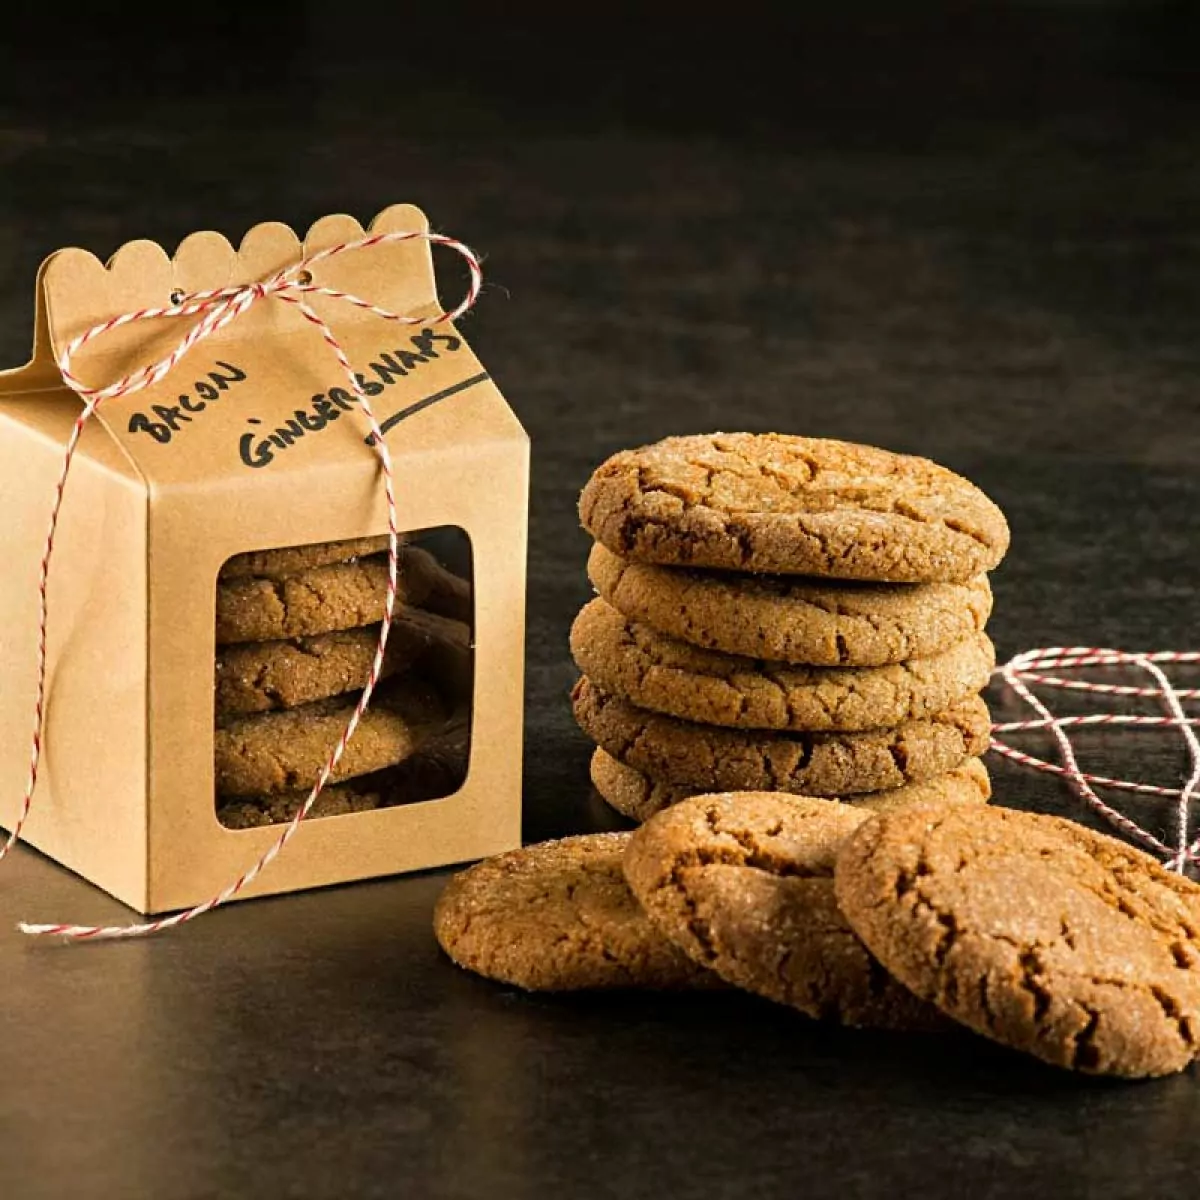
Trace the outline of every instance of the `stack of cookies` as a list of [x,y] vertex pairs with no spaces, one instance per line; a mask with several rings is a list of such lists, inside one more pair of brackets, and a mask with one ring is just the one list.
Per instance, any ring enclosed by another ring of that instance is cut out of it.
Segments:
[[479,864],[451,880],[434,910],[434,934],[455,963],[488,977],[531,990],[737,987],[820,1019],[852,1026],[944,1034],[964,1028],[1069,1070],[1132,1077],[1160,1075],[1187,1068],[1200,1045],[1200,887],[1119,841],[1052,816],[943,802],[876,814],[859,806],[775,792],[698,796],[669,807],[632,833],[589,834],[528,847]]
[[577,617],[570,640],[582,677],[573,694],[576,720],[595,744],[592,781],[611,806],[637,822],[697,792],[757,790],[840,797],[878,810],[933,800],[987,801],[991,787],[980,757],[988,747],[990,720],[980,693],[994,668],[994,649],[983,631],[992,604],[986,573],[999,563],[1009,543],[1002,512],[975,485],[930,461],[860,445],[782,435],[721,434],[675,438],[612,457],[595,472],[580,497],[581,522],[596,539],[587,568],[598,595]]
[[574,623],[571,649],[584,674],[574,693],[576,719],[597,744],[592,780],[612,805],[643,824],[633,832],[589,834],[519,849],[476,865],[450,881],[434,910],[434,934],[451,960],[484,976],[530,990],[734,987],[844,1025],[939,1033],[965,1028],[1070,1070],[1135,1077],[1182,1071],[1200,1049],[1200,887],[1124,844],[1058,818],[983,806],[991,789],[978,757],[988,742],[988,714],[979,696],[994,663],[983,629],[991,604],[986,575],[1008,548],[1005,518],[972,484],[929,462],[856,445],[781,436],[716,435],[675,439],[613,457],[597,471],[581,496],[581,519],[597,540],[588,569],[599,594]]
[[[350,719],[371,670],[386,604],[388,539],[383,537],[248,553],[228,560],[217,582],[214,767],[218,819],[229,828],[243,828],[289,821],[303,802]],[[400,547],[397,604],[380,685],[312,816],[329,816],[450,794],[461,784],[466,768],[466,732],[470,677],[470,584],[442,567],[428,551],[408,544]]]

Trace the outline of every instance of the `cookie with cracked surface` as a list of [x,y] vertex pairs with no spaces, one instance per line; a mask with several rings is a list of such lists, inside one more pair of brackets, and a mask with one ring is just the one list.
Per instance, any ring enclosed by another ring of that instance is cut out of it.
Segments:
[[574,718],[591,740],[615,758],[654,779],[703,792],[736,791],[782,791],[828,796],[887,790],[940,775],[985,752],[990,739],[990,722],[986,706],[977,695],[933,717],[882,730],[821,733],[732,730],[692,723],[644,710],[605,692],[584,676],[573,690]]
[[834,801],[766,793],[697,796],[662,812],[632,834],[624,860],[625,879],[653,923],[695,961],[733,985],[798,1009],[814,1018],[835,1020],[847,1025],[907,1030],[929,1030],[953,1026],[932,1006],[920,1000],[889,975],[850,928],[835,902],[833,870],[838,847],[870,814]]
[[969,757],[959,766],[945,773],[897,788],[869,793],[846,795],[843,802],[874,813],[881,813],[911,808],[920,805],[973,805],[986,804],[992,799],[992,788],[990,776],[981,758]]
[[696,722],[731,728],[817,731],[878,729],[929,717],[985,688],[995,665],[994,648],[985,634],[978,634],[935,656],[875,668],[805,667],[709,651],[662,635],[647,625],[632,621],[599,597],[584,607],[573,624],[569,641],[576,666],[603,690],[623,697],[642,708]]
[[[385,612],[387,588],[387,555],[378,555],[347,562],[324,565],[280,578],[252,577],[218,581],[216,600],[216,638],[218,645],[279,640],[318,635],[378,623]],[[427,552],[411,547],[403,547],[398,558],[398,604],[419,605],[428,592],[436,562]]]
[[1009,546],[1009,528],[999,508],[971,482],[928,460],[853,443],[777,434],[717,434],[667,438],[656,444],[615,454],[597,469],[582,492],[579,509],[583,526],[614,553],[639,561],[671,565],[892,582],[963,582],[998,565]]
[[388,544],[387,535],[246,552],[232,557],[221,568],[219,577],[224,580],[246,579],[254,577],[278,579],[323,566],[351,561],[386,551]]
[[[270,796],[311,786],[344,731],[359,698],[353,693],[288,709],[239,718],[214,731],[214,765],[216,789],[218,796]],[[435,688],[417,676],[399,676],[378,689],[330,780],[336,783],[398,764],[413,754],[423,742],[444,728],[450,716],[445,700]]]
[[[215,674],[215,708],[218,725],[238,716],[289,708],[364,688],[368,679],[378,643],[380,628],[378,624],[305,638],[237,644],[218,650]],[[396,616],[388,640],[382,678],[388,678],[426,659],[440,640],[455,646],[465,653],[469,645],[469,630],[462,624],[409,608]]]
[[[466,727],[447,734],[440,734],[423,743],[413,755],[396,766],[330,786],[322,791],[306,820],[357,813],[440,798],[453,794],[465,780],[468,762]],[[233,829],[244,829],[289,823],[308,797],[308,791],[296,791],[269,796],[241,797],[220,801],[217,812],[219,823]]]
[[[238,830],[284,824],[291,821],[307,798],[308,792],[297,791],[270,796],[233,798],[220,803],[217,810],[218,821],[225,827]],[[387,772],[381,772],[326,787],[313,805],[306,820],[371,811],[383,806]]]
[[[608,805],[626,818],[641,823],[663,810],[696,795],[696,788],[656,782],[597,747],[591,759],[590,774],[593,785]],[[991,782],[987,771],[980,758],[969,758],[960,766],[924,781],[884,791],[849,795],[842,799],[854,807],[876,812],[889,811],[918,804],[943,803],[977,804],[988,802],[991,796]]]
[[964,583],[882,584],[804,580],[783,576],[692,570],[632,562],[596,543],[588,559],[588,575],[594,587],[607,602],[630,618],[679,640],[711,650],[776,661],[819,666],[876,666],[931,656],[982,632],[992,609],[992,593],[986,576],[980,575]]
[[1134,1077],[1160,1075],[1183,1069],[1194,1057],[1200,1037],[1200,888],[1130,846],[1061,818],[1000,808],[928,809],[883,815],[854,833],[839,853],[834,877],[839,907],[870,950],[909,988],[976,1032],[1059,1066],[1091,1073]]
[[628,833],[583,835],[537,844],[488,859],[453,877],[436,903],[433,930],[442,949],[459,966],[500,982],[535,991],[629,988],[681,988],[712,985],[711,977],[654,927],[630,892],[622,872],[622,859],[629,840]]

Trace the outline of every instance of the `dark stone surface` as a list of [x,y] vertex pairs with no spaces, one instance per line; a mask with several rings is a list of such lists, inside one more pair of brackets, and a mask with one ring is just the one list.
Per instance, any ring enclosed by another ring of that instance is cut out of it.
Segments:
[[[95,14],[69,44],[23,8],[0,71],[0,355],[15,364],[27,350],[34,270],[46,251],[73,242],[105,254],[133,236],[173,242],[200,225],[235,236],[261,218],[304,224],[337,208],[365,217],[398,198],[421,202],[438,225],[487,251],[490,283],[470,335],[533,435],[535,463],[530,557],[527,834],[532,838],[613,824],[586,786],[587,745],[569,721],[567,626],[588,592],[573,500],[592,467],[612,450],[675,432],[747,427],[844,436],[928,454],[975,477],[1011,514],[1014,552],[995,579],[1000,653],[1065,641],[1155,649],[1194,643],[1200,447],[1200,91],[1190,63],[1196,25],[1190,5],[1038,9],[946,6],[844,6],[837,15],[779,17],[753,4],[734,29],[655,16],[599,21],[581,41],[555,19],[341,15],[358,40],[337,52],[327,9],[247,4],[235,18],[206,15],[185,34],[133,37]],[[35,854],[22,850],[1,870],[0,1195],[7,1197],[410,1196],[1171,1196],[1192,1187],[1200,1161],[1200,1098],[1193,1073],[1146,1085],[1072,1079],[974,1040],[851,1035],[740,996],[528,998],[459,973],[438,955],[428,925],[441,873],[241,905],[153,943],[67,948],[22,943],[15,919],[121,920],[123,909]],[[1178,739],[1089,734],[1089,762],[1169,784],[1185,767]],[[1078,812],[1057,782],[993,764],[1002,802]]]

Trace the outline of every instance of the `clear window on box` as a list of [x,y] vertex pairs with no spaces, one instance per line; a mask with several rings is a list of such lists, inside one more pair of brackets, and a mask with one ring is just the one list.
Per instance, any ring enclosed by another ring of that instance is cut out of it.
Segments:
[[[379,537],[241,553],[225,563],[217,579],[214,762],[217,819],[228,828],[243,829],[289,822],[307,796],[346,727],[371,671],[386,603],[387,538]],[[469,755],[473,669],[473,592],[470,541],[463,529],[446,527],[403,535],[399,552],[398,597],[381,676],[370,705],[333,776],[309,815],[310,820],[441,798],[455,793],[465,780]]]

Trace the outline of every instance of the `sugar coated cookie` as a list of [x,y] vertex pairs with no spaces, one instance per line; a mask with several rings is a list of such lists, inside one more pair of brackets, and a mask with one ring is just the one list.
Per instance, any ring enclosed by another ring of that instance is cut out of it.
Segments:
[[634,560],[661,564],[892,582],[963,582],[998,565],[1008,548],[1009,530],[1001,510],[973,484],[931,461],[858,444],[788,435],[735,433],[677,437],[614,455],[595,472],[581,494],[580,515],[584,528],[614,553]]
[[584,607],[571,628],[570,646],[577,666],[599,687],[646,709],[701,723],[733,728],[822,731],[872,729],[927,718],[984,689],[995,666],[994,648],[984,633],[975,635],[937,655],[874,668],[802,667],[705,650],[666,636],[626,617],[599,597]]
[[[282,578],[252,577],[218,581],[216,599],[216,638],[218,645],[279,640],[318,635],[378,623],[384,615],[387,591],[387,555],[376,556],[316,567]],[[398,604],[419,605],[428,592],[434,572],[440,569],[430,554],[417,548],[403,547],[398,558]]]
[[326,565],[348,562],[386,551],[388,543],[387,535],[249,552],[237,555],[228,560],[219,572],[222,580],[244,579],[254,577],[278,579]]
[[492,979],[535,991],[626,988],[676,988],[711,985],[711,975],[695,964],[649,921],[626,885],[620,864],[630,835],[613,833],[583,835],[526,847],[486,860],[451,879],[435,906],[434,932],[442,948],[458,965]]
[[[219,796],[264,796],[311,787],[346,727],[358,698],[353,692],[347,696],[318,701],[295,708],[240,718],[214,731],[214,765],[216,789]],[[389,681],[377,690],[331,779],[338,782],[397,764],[412,755],[424,740],[443,729],[450,715],[445,699],[430,685],[417,677],[403,676]]]
[[844,915],[874,955],[909,988],[976,1032],[1056,1065],[1099,1075],[1152,1076],[1181,1070],[1192,1060],[1200,1043],[1200,887],[1125,844],[1061,818],[994,807],[920,809],[884,814],[859,829],[841,848],[836,865],[836,896]]
[[980,575],[963,583],[891,584],[820,581],[792,577],[681,569],[631,562],[595,544],[588,559],[588,577],[601,596],[630,619],[652,627],[667,636],[708,649],[762,659],[819,666],[876,666],[932,656],[981,632],[992,610],[992,593],[986,576]]
[[[374,625],[298,639],[236,644],[218,650],[215,675],[215,710],[218,725],[242,715],[290,708],[365,687],[379,642],[380,626]],[[412,608],[400,612],[391,627],[381,678],[387,678],[425,659],[439,641],[457,645],[464,654],[469,646],[469,632],[466,626]]]
[[[590,775],[595,788],[610,807],[629,819],[641,823],[666,808],[698,794],[695,788],[656,782],[597,747],[591,759]],[[844,800],[855,807],[877,812],[929,803],[986,803],[992,794],[988,772],[979,758],[969,758],[961,766],[926,780],[883,791],[848,795]]]
[[889,975],[871,955],[841,914],[834,899],[833,865],[839,846],[869,815],[835,801],[763,793],[695,797],[657,815],[633,834],[623,862],[627,883],[654,923],[693,959],[736,986],[796,1008],[810,1016],[853,1025],[908,1030],[934,1029],[951,1025],[933,1007],[920,1000]]
[[696,724],[650,712],[602,691],[584,676],[575,687],[573,698],[576,721],[593,742],[617,759],[654,779],[705,792],[745,790],[784,791],[830,796],[887,790],[945,773],[986,750],[991,735],[987,707],[977,695],[928,719],[909,722],[891,729],[860,732],[814,733],[732,730]]

